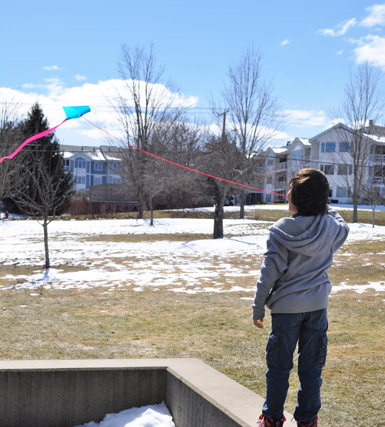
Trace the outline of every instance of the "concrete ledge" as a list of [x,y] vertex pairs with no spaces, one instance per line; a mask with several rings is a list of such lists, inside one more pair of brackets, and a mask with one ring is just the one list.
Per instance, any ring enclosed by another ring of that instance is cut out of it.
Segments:
[[[118,412],[124,409],[158,403],[165,401],[172,414],[177,427],[217,427],[256,426],[256,420],[260,413],[264,399],[197,359],[112,359],[110,360],[84,360],[0,361],[0,424],[9,427],[70,427],[92,421],[100,421],[106,413]],[[290,414],[285,414],[287,419],[285,426],[294,426]]]

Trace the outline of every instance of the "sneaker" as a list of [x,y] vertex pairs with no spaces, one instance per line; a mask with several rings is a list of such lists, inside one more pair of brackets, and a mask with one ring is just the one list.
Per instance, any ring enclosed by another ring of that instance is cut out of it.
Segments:
[[297,426],[300,427],[317,427],[317,423],[318,417],[317,415],[312,421],[308,423],[299,421],[297,421]]
[[282,427],[284,422],[286,419],[283,415],[281,419],[279,419],[271,417],[267,417],[262,414],[261,415],[258,420],[259,426],[260,427]]

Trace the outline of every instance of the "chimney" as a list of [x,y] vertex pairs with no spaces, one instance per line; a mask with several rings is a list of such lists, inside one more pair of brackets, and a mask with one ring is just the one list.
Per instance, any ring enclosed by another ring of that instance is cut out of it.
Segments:
[[374,122],[373,120],[369,120],[369,132],[367,133],[372,134],[374,133]]

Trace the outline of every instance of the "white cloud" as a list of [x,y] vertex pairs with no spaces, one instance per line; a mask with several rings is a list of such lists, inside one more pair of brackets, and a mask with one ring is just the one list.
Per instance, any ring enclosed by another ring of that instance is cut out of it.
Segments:
[[368,62],[375,66],[381,66],[385,71],[385,38],[381,37],[377,35],[368,35],[355,42],[359,44],[359,45],[354,51],[356,58],[357,63],[361,63]]
[[343,50],[340,50],[335,53],[339,56],[343,54]]
[[286,39],[284,40],[280,43],[281,46],[285,46],[291,43],[290,42],[290,41]]
[[360,25],[367,27],[372,27],[380,25],[385,25],[385,4],[376,4],[366,9],[369,13],[369,15],[361,21]]
[[[29,92],[0,87],[0,100],[6,99],[17,105],[18,114],[21,118],[25,116],[35,102],[40,103],[51,127],[58,124],[66,117],[61,106],[90,105],[92,111],[86,117],[112,134],[118,135],[120,126],[115,113],[109,101],[115,94],[119,93],[128,99],[127,86],[122,80],[116,79],[101,81],[93,84],[87,83],[72,87],[66,87],[62,80],[55,78],[45,79],[45,84],[24,84],[22,89],[28,89]],[[87,141],[84,136],[94,140],[96,145],[105,143],[103,135],[83,119],[69,121],[56,132],[60,140],[65,133],[65,144],[72,144]],[[193,96],[187,97],[180,93],[176,93],[171,91],[163,85],[157,84],[153,89],[166,101],[171,100],[174,106],[196,107],[199,98]]]
[[345,35],[348,30],[352,27],[354,27],[357,23],[357,22],[356,18],[351,18],[350,20],[344,21],[339,24],[333,29],[323,29],[319,30],[320,33],[326,36],[336,37],[339,36]]
[[43,69],[47,71],[58,71],[60,68],[56,65],[51,65],[49,66],[44,66]]
[[273,135],[270,141],[268,142],[273,144],[277,142],[281,144],[283,140],[284,141],[288,141],[293,139],[293,137],[285,132],[283,131],[268,131],[268,133],[272,133]]
[[24,84],[23,84],[20,86],[24,89],[35,89],[40,87],[42,86],[38,84],[26,83]]
[[283,113],[285,122],[291,125],[302,127],[316,127],[314,126],[323,127],[327,128],[330,121],[327,114],[322,110],[318,111],[310,110],[285,110]]
[[87,77],[84,76],[79,74],[77,74],[73,77],[78,81],[82,81],[87,80]]

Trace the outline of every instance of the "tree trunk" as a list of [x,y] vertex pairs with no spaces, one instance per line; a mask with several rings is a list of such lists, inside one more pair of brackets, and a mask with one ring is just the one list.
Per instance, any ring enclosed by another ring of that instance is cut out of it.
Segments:
[[357,223],[358,221],[358,197],[354,195],[353,196],[353,217],[352,221],[353,223]]
[[154,225],[154,221],[153,208],[152,198],[150,195],[149,199],[150,215],[150,225],[152,226]]
[[219,238],[223,238],[223,221],[224,211],[223,206],[224,208],[224,203],[220,201],[220,202],[215,204],[214,219],[214,229],[213,238],[215,239]]
[[376,227],[375,226],[375,214],[376,206],[374,206],[376,205],[372,206],[372,228]]
[[244,219],[245,215],[245,203],[246,195],[244,191],[241,191],[240,194],[240,206],[239,217],[240,219]]
[[143,199],[142,192],[138,190],[137,194],[138,204],[138,208],[137,219],[143,219]]
[[50,267],[49,251],[48,242],[48,217],[44,217],[43,224],[44,235],[44,239],[45,259],[45,269],[51,268]]

